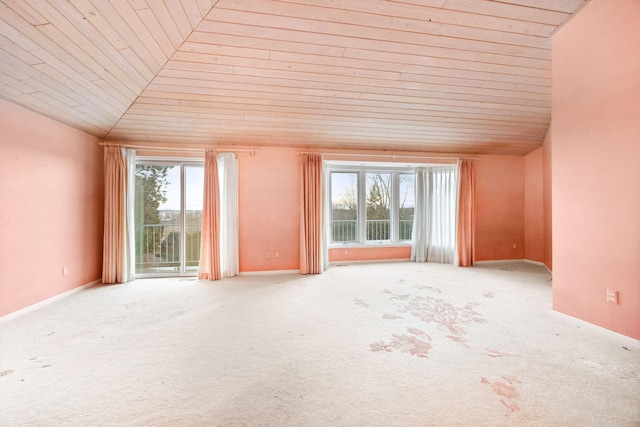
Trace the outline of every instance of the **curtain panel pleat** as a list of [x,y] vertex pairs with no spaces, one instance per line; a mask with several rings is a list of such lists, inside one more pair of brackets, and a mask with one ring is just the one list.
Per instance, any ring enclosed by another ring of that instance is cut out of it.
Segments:
[[220,242],[219,238],[220,230],[220,201],[218,168],[216,154],[213,150],[207,150],[205,156],[204,179],[204,190],[202,220],[201,243],[199,270],[199,279],[208,280],[217,280],[221,278],[220,252]]
[[238,211],[238,185],[237,162],[235,154],[231,153],[220,153],[217,157],[219,169],[220,217],[220,255],[221,273],[222,277],[231,277],[239,274],[239,246],[238,242],[239,238]]
[[457,168],[453,166],[419,168],[416,172],[416,199],[410,260],[416,262],[427,262],[454,263],[456,256],[456,246],[458,189]]
[[458,265],[463,266],[473,266],[475,259],[475,189],[474,164],[472,160],[460,160],[458,165],[460,186],[459,197],[458,224]]
[[302,154],[300,158],[301,188],[301,200],[302,206],[300,211],[301,215],[300,222],[300,254],[299,269],[301,274],[319,274],[324,270],[323,261],[323,173],[322,156],[318,154]]
[[419,262],[426,262],[428,246],[430,239],[430,234],[431,226],[430,221],[429,208],[431,201],[431,173],[425,168],[420,168],[416,170],[415,179],[415,186],[416,190],[414,219],[413,226],[410,261]]
[[457,167],[441,167],[435,168],[431,171],[432,177],[432,194],[430,214],[431,216],[431,229],[427,261],[433,262],[453,264],[456,256],[457,209],[458,197]]
[[134,270],[133,215],[133,194],[135,182],[135,151],[115,146],[106,146],[104,150],[104,167],[105,191],[102,282],[105,284],[122,283],[133,279]]

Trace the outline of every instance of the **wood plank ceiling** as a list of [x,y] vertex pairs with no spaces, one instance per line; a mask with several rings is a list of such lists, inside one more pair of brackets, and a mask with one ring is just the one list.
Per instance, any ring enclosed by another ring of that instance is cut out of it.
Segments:
[[584,5],[585,0],[189,0],[0,0],[0,97],[107,140],[181,144],[205,144],[403,150],[462,153],[524,154],[541,145],[550,120],[550,35]]

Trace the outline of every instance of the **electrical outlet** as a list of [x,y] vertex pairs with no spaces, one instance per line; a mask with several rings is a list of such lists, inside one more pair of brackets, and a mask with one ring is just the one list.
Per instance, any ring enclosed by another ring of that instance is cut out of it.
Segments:
[[67,267],[63,267],[62,270],[62,275],[65,276],[68,274],[68,270]]
[[279,252],[276,252],[275,254],[275,258],[279,258],[280,255]]
[[617,304],[618,304],[618,291],[611,290],[607,289],[606,294],[606,300],[608,303]]
[[517,245],[514,241],[513,245],[513,249],[516,249],[517,247]]

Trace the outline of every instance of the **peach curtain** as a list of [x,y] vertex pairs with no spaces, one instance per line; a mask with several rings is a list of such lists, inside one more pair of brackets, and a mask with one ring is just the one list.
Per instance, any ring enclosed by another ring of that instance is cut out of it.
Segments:
[[210,280],[216,280],[221,279],[220,250],[219,236],[220,226],[220,201],[218,168],[216,154],[214,150],[207,150],[205,155],[204,180],[204,192],[202,217],[202,228],[199,273],[199,279]]
[[320,274],[324,269],[323,264],[323,192],[322,155],[312,153],[300,155],[301,187],[301,195],[300,244],[300,257],[299,268],[301,274]]
[[474,172],[474,165],[472,160],[460,160],[458,165],[459,171],[459,184],[460,182],[458,217],[458,262],[459,266],[471,266],[474,264],[475,252],[475,210],[474,195],[475,191]]
[[131,253],[129,241],[133,237],[129,235],[132,218],[129,214],[128,198],[129,178],[130,168],[127,163],[126,150],[121,147],[107,146],[104,150],[105,204],[104,209],[103,261],[102,282],[106,284],[121,283],[132,279],[133,274],[130,264]]

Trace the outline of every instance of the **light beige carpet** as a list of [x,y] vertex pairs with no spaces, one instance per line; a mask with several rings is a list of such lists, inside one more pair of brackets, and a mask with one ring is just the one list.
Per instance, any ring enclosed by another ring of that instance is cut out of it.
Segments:
[[580,426],[640,426],[640,342],[552,312],[550,276],[543,267],[514,263],[461,268],[439,264],[388,263],[335,266],[320,276],[243,276],[216,282],[170,279],[141,280],[122,285],[95,287],[0,325],[0,425],[123,426],[197,426],[201,425],[312,426],[470,426],[487,425]]

